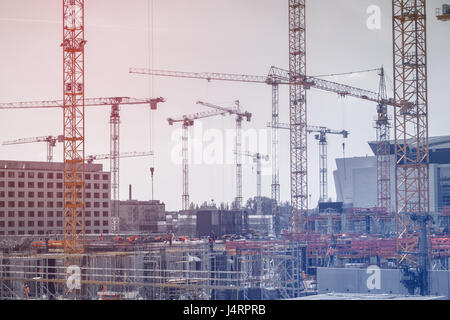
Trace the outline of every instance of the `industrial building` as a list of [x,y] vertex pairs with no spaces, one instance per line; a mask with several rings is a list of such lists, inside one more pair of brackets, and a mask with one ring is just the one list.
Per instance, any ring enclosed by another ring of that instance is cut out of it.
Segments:
[[[373,156],[344,158],[336,159],[337,170],[333,172],[337,197],[337,202],[343,202],[344,208],[373,208],[377,206],[377,173],[376,150],[376,142],[368,142],[374,154]],[[450,171],[450,136],[429,137],[430,157],[430,212],[441,212],[447,210],[450,205],[450,187],[449,183]],[[390,141],[390,169],[391,177],[390,181],[391,199],[395,199],[395,174],[394,141]],[[395,212],[395,203],[393,200],[390,212]]]
[[[0,160],[0,235],[50,235],[63,234],[64,205],[63,188],[64,163],[13,161]],[[85,171],[85,202],[86,206],[85,217],[86,234],[108,234],[110,230],[110,210],[111,186],[110,173],[103,171],[102,164],[85,164]]]

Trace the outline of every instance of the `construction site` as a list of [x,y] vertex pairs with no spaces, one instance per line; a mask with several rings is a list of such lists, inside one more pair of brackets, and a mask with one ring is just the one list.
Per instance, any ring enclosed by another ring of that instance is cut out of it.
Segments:
[[[129,66],[119,74],[130,78],[130,88],[124,96],[97,97],[89,85],[103,61],[90,63],[89,46],[102,51],[95,41],[119,31],[111,24],[90,40],[89,31],[100,26],[90,23],[89,0],[58,0],[57,22],[37,21],[54,30],[33,41],[47,41],[50,35],[58,34],[51,49],[60,60],[62,73],[45,72],[61,86],[62,96],[41,96],[27,102],[21,92],[33,89],[8,78],[2,82],[21,88],[0,93],[2,120],[2,151],[0,161],[0,300],[356,300],[450,300],[450,134],[446,114],[440,115],[429,96],[444,97],[440,103],[448,105],[448,87],[428,86],[433,80],[433,70],[445,68],[450,51],[428,60],[428,54],[449,48],[428,40],[430,23],[450,33],[450,5],[430,0],[392,0],[383,8],[383,28],[388,29],[388,60],[362,70],[356,60],[365,52],[354,52],[342,68],[356,64],[352,70],[335,69],[315,77],[307,68],[307,51],[320,38],[316,32],[307,37],[311,28],[308,13],[328,2],[307,0],[273,0],[265,14],[268,18],[276,6],[283,50],[274,45],[271,50],[284,52],[285,69],[270,64],[258,74],[242,73],[198,72],[188,58],[181,61],[187,72],[154,68],[154,32],[153,24],[154,0],[141,1],[148,12],[138,16],[146,19],[146,30],[128,29],[145,35],[147,67],[134,67],[137,55],[132,48],[119,57]],[[200,123],[219,118],[214,132],[225,132],[224,121],[232,120],[230,149],[222,143],[214,147],[232,160],[227,170],[212,176],[206,163],[196,164],[198,154],[192,151],[198,142],[193,133]],[[308,98],[312,93],[341,101],[349,99],[370,107],[374,121],[362,124],[366,118],[338,121],[319,123]],[[233,85],[256,94],[270,90],[270,101],[256,100],[253,109],[247,100],[231,95],[226,103],[214,95],[217,88]],[[180,96],[206,83],[207,101],[199,96],[189,109],[177,109],[171,101],[173,92]],[[14,24],[0,38],[20,37],[30,22],[0,18],[0,24]],[[255,129],[267,131],[268,150],[252,142],[246,130]],[[98,142],[106,127],[88,113],[107,111],[107,141]],[[178,130],[179,153],[165,148],[172,143],[167,130]],[[349,139],[358,140],[371,154],[349,151]],[[128,118],[130,112],[150,126],[150,132]],[[358,81],[370,76],[375,87],[359,88]],[[31,130],[32,126],[41,137],[12,136]],[[173,83],[169,90],[154,90],[157,82]],[[50,134],[45,128],[57,122],[62,131]],[[185,7],[180,5],[167,20],[176,20]],[[3,61],[2,69],[10,70],[15,53],[10,53],[11,61]],[[133,141],[126,130],[135,129],[141,140]],[[0,4],[0,12],[14,12],[14,6]],[[147,181],[144,188],[130,176],[131,169],[136,169],[135,179]],[[25,48],[32,55],[40,55],[38,45]],[[99,79],[114,83],[116,77],[106,73]],[[223,61],[199,57],[221,68]],[[333,60],[333,49],[328,48],[321,53]],[[433,131],[431,117],[444,129]],[[253,60],[242,51],[239,60]],[[145,98],[126,97],[130,91]],[[91,152],[106,146],[110,152]],[[114,11],[102,9],[98,11],[107,16]],[[342,143],[342,158],[335,151]],[[41,81],[34,70],[34,83]],[[181,161],[173,165],[175,153]],[[169,114],[163,121],[154,117]],[[39,161],[39,149],[46,150]],[[102,52],[106,65],[108,52]],[[217,189],[221,196],[210,196]],[[265,39],[252,34],[259,42]],[[40,67],[37,59],[32,66]]]

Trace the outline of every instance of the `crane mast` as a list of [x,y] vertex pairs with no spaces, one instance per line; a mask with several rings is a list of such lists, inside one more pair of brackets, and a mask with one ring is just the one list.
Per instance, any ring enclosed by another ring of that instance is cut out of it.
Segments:
[[[429,294],[428,273],[431,249],[427,235],[429,224],[426,219],[429,215],[430,210],[429,185],[429,158],[427,70],[426,31],[426,0],[392,0],[393,18],[393,34],[394,98],[401,106],[395,110],[394,117],[396,177],[396,224],[398,265],[414,266],[418,269],[420,286],[423,294]],[[418,242],[413,238],[415,233],[420,235]]]
[[63,52],[63,125],[64,147],[64,252],[69,253],[80,253],[84,252],[85,230],[84,222],[85,198],[85,164],[85,135],[84,96],[85,85],[84,80],[84,50],[86,42],[84,38],[84,0],[63,0],[63,40],[62,44]]
[[227,111],[230,114],[236,115],[236,126],[235,149],[236,179],[236,196],[235,200],[234,207],[239,210],[242,208],[243,197],[242,196],[242,163],[241,159],[242,141],[242,123],[244,116],[249,123],[251,120],[252,114],[248,112],[243,112],[240,108],[240,104],[239,100],[235,101],[236,107],[234,108],[227,108],[219,106],[209,103],[198,101],[197,104],[216,109],[217,110]]
[[182,211],[187,212],[189,209],[189,145],[188,141],[189,137],[188,132],[189,127],[193,126],[195,120],[211,117],[219,115],[225,115],[229,113],[222,110],[216,110],[208,112],[202,112],[189,115],[184,115],[180,118],[168,118],[167,120],[170,126],[176,123],[182,123],[182,189]]

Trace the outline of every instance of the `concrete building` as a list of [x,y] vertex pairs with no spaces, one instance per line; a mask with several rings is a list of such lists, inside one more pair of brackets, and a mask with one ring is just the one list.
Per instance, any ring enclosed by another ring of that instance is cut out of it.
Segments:
[[129,231],[138,232],[163,233],[167,232],[165,212],[165,204],[157,200],[151,201],[146,201],[128,200],[119,202],[119,215],[120,221],[119,226],[121,232]]
[[[64,209],[63,196],[63,181],[64,163],[58,163],[14,161],[0,161],[0,235],[32,235],[63,234]],[[85,218],[86,234],[106,234],[110,232],[110,211],[111,185],[109,172],[104,172],[102,164],[86,164],[85,169],[85,201],[86,205]]]
[[[375,154],[376,146],[376,142],[368,142],[374,154],[373,156],[348,158],[344,159],[336,159],[337,169],[333,172],[337,197],[337,202],[344,202],[344,208],[354,207],[357,208],[369,208],[377,206],[377,182],[376,159]],[[450,209],[450,136],[441,136],[429,138],[430,152],[430,208],[431,212],[442,212]],[[391,195],[392,211],[395,211],[395,172],[394,143],[392,140],[391,145]]]

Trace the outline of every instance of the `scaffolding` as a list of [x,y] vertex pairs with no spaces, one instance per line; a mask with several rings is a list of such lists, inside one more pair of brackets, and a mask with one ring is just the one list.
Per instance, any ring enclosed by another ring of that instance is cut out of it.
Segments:
[[233,248],[233,243],[214,244],[203,242],[191,244],[153,244],[144,250],[132,251],[101,252],[85,253],[76,257],[81,264],[70,269],[64,263],[69,256],[64,253],[5,253],[0,256],[0,299],[5,300],[27,299],[44,300],[241,300],[258,300],[291,298],[299,296],[304,289],[301,273],[306,261],[306,245],[284,242],[235,242],[239,244]]

